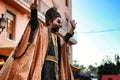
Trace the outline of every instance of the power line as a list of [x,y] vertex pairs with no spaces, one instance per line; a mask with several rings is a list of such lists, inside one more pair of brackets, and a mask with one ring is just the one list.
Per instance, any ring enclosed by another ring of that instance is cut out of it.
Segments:
[[119,31],[120,29],[120,28],[116,28],[118,29],[114,29],[104,30],[94,31],[94,30],[86,32],[77,32],[77,34],[83,34],[96,33],[101,33],[106,32]]

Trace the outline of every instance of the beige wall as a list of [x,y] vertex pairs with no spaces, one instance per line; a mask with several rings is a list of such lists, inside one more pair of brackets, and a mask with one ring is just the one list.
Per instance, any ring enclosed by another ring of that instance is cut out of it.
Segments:
[[28,19],[27,15],[20,12],[19,13],[19,9],[15,9],[9,5],[6,4],[1,1],[0,2],[0,6],[1,4],[0,11],[0,15],[2,13],[6,14],[7,9],[8,10],[14,14],[15,14],[16,18],[16,22],[15,27],[16,25],[15,37],[15,41],[10,40],[6,38],[6,28],[2,34],[1,32],[0,39],[0,47],[9,47],[14,46],[18,43],[21,36],[25,28],[26,23],[27,25]]

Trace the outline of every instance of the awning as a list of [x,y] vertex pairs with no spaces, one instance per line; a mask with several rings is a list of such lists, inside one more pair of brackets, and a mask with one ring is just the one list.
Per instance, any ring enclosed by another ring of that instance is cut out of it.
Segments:
[[76,67],[72,65],[70,65],[72,70],[72,72],[80,72],[81,69]]
[[120,75],[103,75],[101,80],[120,80]]

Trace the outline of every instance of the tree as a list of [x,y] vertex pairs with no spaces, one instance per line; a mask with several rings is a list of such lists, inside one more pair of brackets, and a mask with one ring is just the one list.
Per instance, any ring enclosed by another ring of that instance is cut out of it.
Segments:
[[115,63],[111,61],[111,60],[108,56],[107,59],[108,60],[104,61],[104,63],[102,65],[98,66],[98,71],[99,79],[101,79],[102,75],[115,75],[120,74],[120,59],[119,55],[115,55]]
[[80,65],[77,63],[77,60],[74,60],[73,63],[74,66],[78,68],[79,68]]
[[97,74],[97,67],[96,67],[92,65],[88,65],[90,66],[86,67],[83,65],[81,65],[77,64],[77,60],[74,60],[73,63],[74,66],[81,69],[79,73],[80,78],[81,77],[88,78],[97,78],[98,77]]

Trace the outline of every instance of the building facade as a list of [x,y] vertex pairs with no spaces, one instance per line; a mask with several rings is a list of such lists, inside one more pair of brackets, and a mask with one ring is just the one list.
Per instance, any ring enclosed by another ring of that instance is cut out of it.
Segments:
[[[4,14],[5,20],[6,18],[7,23],[4,29],[3,28],[3,32],[1,28],[0,39],[0,66],[2,67],[4,63],[9,56],[12,51],[16,46],[21,38],[22,35],[30,18],[30,5],[35,1],[33,0],[0,0],[0,14]],[[41,23],[45,24],[45,17],[44,17],[46,10],[53,6],[57,8],[58,12],[60,12],[61,15],[64,22],[63,25],[62,29],[60,29],[59,34],[62,38],[68,30],[70,28],[68,20],[72,19],[72,0],[37,0],[38,6],[38,15],[39,19],[41,22]],[[71,64],[72,62],[72,45],[77,43],[75,39],[73,37],[69,40],[68,47],[68,54],[70,62]]]

